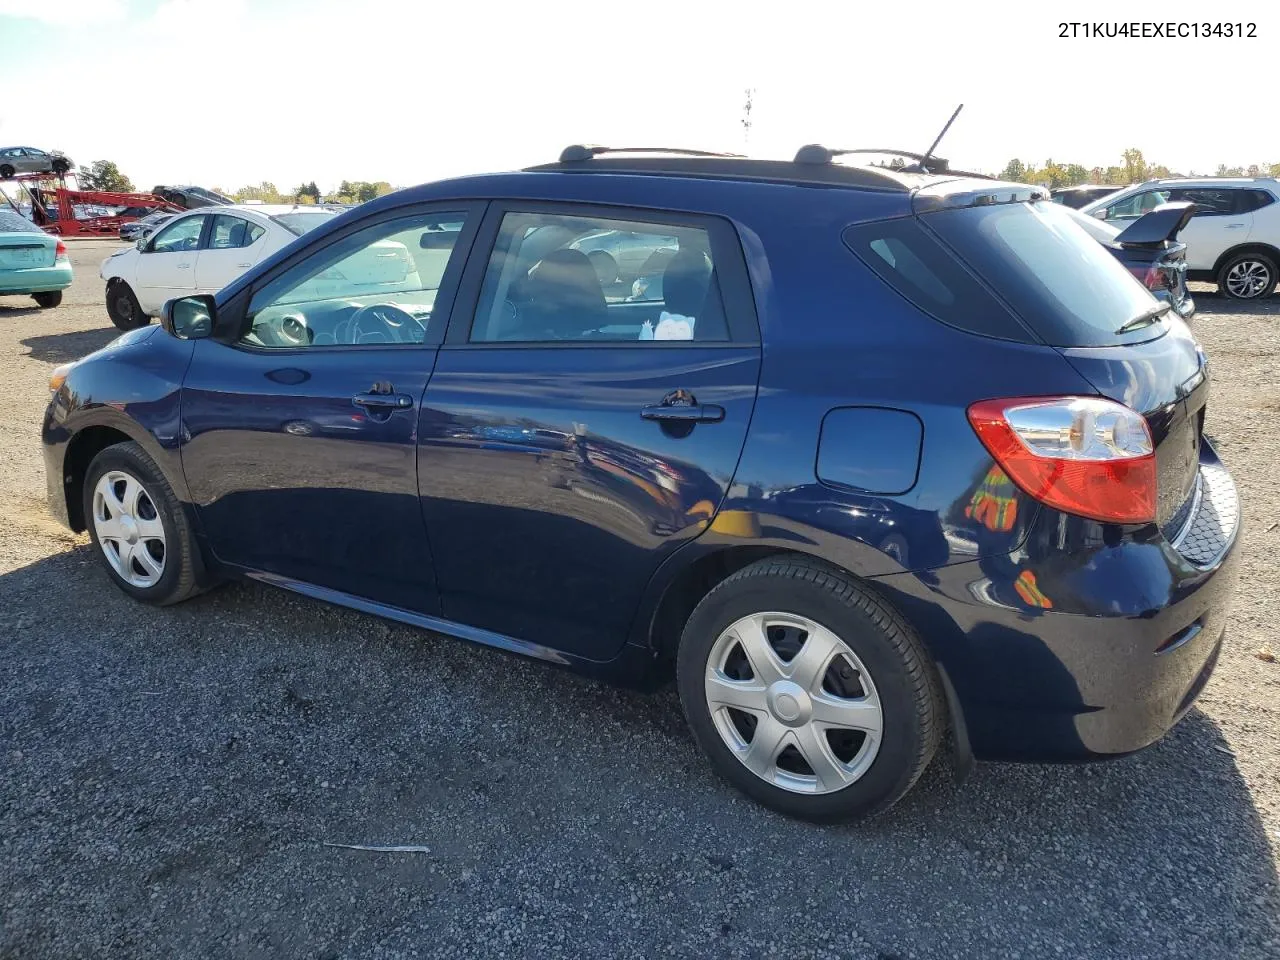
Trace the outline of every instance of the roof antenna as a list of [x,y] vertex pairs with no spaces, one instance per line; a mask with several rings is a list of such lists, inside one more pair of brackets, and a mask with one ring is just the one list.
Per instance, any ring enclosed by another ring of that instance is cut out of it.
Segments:
[[[928,169],[928,162],[934,151],[953,123],[963,108],[962,102],[955,110],[936,138],[919,161],[920,170],[925,173],[933,172]],[[943,165],[945,170],[945,162]]]

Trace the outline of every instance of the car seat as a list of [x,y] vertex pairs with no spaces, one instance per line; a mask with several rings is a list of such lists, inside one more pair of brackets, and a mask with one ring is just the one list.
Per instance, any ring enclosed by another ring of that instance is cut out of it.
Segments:
[[552,252],[536,266],[523,286],[523,295],[526,302],[523,312],[522,333],[531,339],[576,339],[586,332],[605,326],[608,318],[606,302],[596,271],[587,255],[577,250],[565,248]]

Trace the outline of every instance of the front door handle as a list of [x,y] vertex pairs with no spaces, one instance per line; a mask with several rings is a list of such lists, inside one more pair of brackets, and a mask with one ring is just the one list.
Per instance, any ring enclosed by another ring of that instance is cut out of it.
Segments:
[[641,417],[646,420],[686,423],[717,422],[724,420],[725,412],[723,407],[716,405],[674,405],[660,404],[647,406],[641,408]]
[[371,410],[383,412],[410,408],[414,405],[412,397],[402,394],[375,392],[358,393],[352,397],[352,402],[357,406]]

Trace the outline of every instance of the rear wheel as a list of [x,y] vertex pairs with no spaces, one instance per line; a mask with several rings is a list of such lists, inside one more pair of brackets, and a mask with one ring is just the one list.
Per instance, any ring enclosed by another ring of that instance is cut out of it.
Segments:
[[935,670],[918,637],[894,610],[848,575],[817,562],[798,558],[775,558],[752,564],[722,582],[701,601],[686,625],[678,652],[677,678],[682,706],[695,736],[719,773],[749,796],[784,814],[821,822],[849,820],[885,809],[907,792],[927,766],[938,746],[945,714]]
[[157,605],[175,604],[202,591],[197,582],[198,548],[182,508],[156,464],[138,444],[129,442],[106,447],[90,463],[83,489],[83,510],[91,539],[109,575],[122,590],[141,601]]
[[44,292],[32,294],[33,298],[39,307],[47,309],[54,308],[60,305],[64,294],[60,291],[54,291],[52,292]]
[[1268,296],[1275,290],[1278,277],[1277,265],[1273,259],[1261,253],[1245,252],[1230,257],[1219,270],[1217,284],[1222,294],[1233,299],[1251,300]]
[[142,310],[131,288],[124,281],[116,280],[108,284],[106,293],[107,309],[113,324],[123,332],[145,326],[150,323],[150,319]]

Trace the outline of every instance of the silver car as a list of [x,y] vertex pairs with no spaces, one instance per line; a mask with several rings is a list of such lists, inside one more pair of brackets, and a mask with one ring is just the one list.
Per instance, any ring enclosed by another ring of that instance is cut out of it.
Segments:
[[67,157],[57,154],[53,154],[31,147],[9,147],[0,149],[0,179],[7,180],[21,173],[46,173],[65,174],[71,169],[72,163]]

